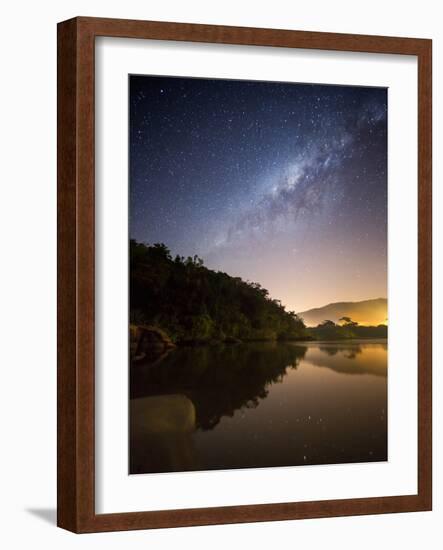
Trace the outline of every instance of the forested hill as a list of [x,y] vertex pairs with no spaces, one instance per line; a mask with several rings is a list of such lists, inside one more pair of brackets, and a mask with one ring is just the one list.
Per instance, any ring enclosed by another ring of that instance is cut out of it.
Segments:
[[135,325],[146,324],[153,325],[165,331],[173,341],[179,343],[194,342],[227,341],[280,340],[303,339],[306,335],[306,330],[302,320],[293,312],[287,312],[278,300],[271,299],[267,290],[261,287],[258,283],[246,282],[237,277],[232,277],[222,272],[216,272],[205,267],[202,260],[196,256],[186,258],[178,256],[173,258],[165,244],[155,244],[150,246],[130,240],[130,309],[131,323]]

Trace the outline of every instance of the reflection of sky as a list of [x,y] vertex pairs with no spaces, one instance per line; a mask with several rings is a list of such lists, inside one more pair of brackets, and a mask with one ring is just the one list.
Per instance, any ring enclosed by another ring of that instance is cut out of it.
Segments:
[[224,416],[214,430],[194,433],[194,440],[201,461],[205,466],[215,464],[227,467],[256,467],[307,464],[367,462],[387,460],[387,380],[386,376],[387,350],[383,344],[362,344],[359,352],[353,360],[348,358],[353,349],[347,349],[346,344],[334,356],[325,352],[331,343],[323,343],[324,350],[320,351],[318,343],[309,344],[305,357],[301,359],[296,369],[288,368],[282,382],[267,385],[267,395],[256,408],[243,408],[236,411],[233,416]]
[[336,373],[354,375],[372,375],[387,378],[387,343],[358,343],[352,344],[348,343],[338,344],[328,342],[323,344],[309,346],[306,354],[303,360],[304,362],[317,367],[325,367],[332,370]]
[[174,254],[186,256],[198,254],[208,267],[258,282],[290,309],[299,311],[337,301],[358,300],[386,296],[387,150],[387,94],[385,89],[371,88],[132,76],[130,82],[130,237],[149,243],[164,242]]

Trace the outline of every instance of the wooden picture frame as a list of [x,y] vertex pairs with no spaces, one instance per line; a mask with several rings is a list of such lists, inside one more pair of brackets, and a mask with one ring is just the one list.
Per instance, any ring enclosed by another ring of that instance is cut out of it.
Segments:
[[[431,344],[432,324],[431,299],[431,177],[432,144],[431,119],[431,63],[432,41],[422,39],[372,36],[143,21],[78,17],[58,24],[58,492],[58,526],[77,533],[280,520],[432,510],[432,439]],[[238,506],[106,514],[96,514],[94,486],[94,344],[94,39],[100,36],[328,50],[411,55],[418,57],[418,391],[418,493],[413,495]]]

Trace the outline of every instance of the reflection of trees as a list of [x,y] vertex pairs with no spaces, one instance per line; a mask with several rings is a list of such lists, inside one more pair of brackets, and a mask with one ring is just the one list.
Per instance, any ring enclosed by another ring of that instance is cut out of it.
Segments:
[[369,374],[383,377],[387,377],[387,354],[382,352],[387,352],[387,343],[381,343],[373,344],[373,351],[371,351],[371,344],[347,343],[319,345],[317,349],[322,353],[324,357],[319,353],[312,357],[309,353],[305,359],[314,366],[328,368],[338,373],[354,375]]
[[333,356],[340,352],[348,359],[355,359],[357,355],[362,353],[362,348],[360,344],[351,344],[344,345],[322,345],[320,344],[318,349],[329,356]]
[[131,398],[152,395],[179,393],[187,396],[193,402],[196,409],[196,426],[203,429],[213,429],[223,416],[232,416],[235,411],[244,407],[251,408],[258,406],[259,402],[268,395],[268,385],[281,382],[288,368],[297,368],[298,362],[306,354],[306,347],[290,344],[257,343],[228,346],[181,348],[174,350],[162,360],[151,365],[134,365],[131,369]]

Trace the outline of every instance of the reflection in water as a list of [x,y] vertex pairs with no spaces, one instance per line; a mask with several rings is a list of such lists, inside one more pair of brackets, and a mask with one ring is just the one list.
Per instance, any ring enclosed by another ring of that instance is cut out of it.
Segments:
[[344,346],[344,344],[332,342],[327,344],[319,344],[317,349],[311,349],[307,360],[314,366],[319,366],[326,367],[338,372],[349,374],[372,374],[378,376],[387,377],[387,343],[385,342],[369,345],[368,343],[354,342]]
[[387,342],[353,342],[342,343],[263,343],[175,349],[161,359],[145,364],[136,364],[131,366],[130,449],[130,473],[136,473],[337,463],[387,460]]
[[[170,471],[188,469],[193,467],[193,443],[191,435],[195,428],[195,409],[193,403],[186,397],[182,395],[167,395],[159,396],[143,397],[131,400],[130,407],[131,429],[131,471],[142,471],[146,462],[157,471],[169,470]],[[151,452],[154,447],[155,453]]]

